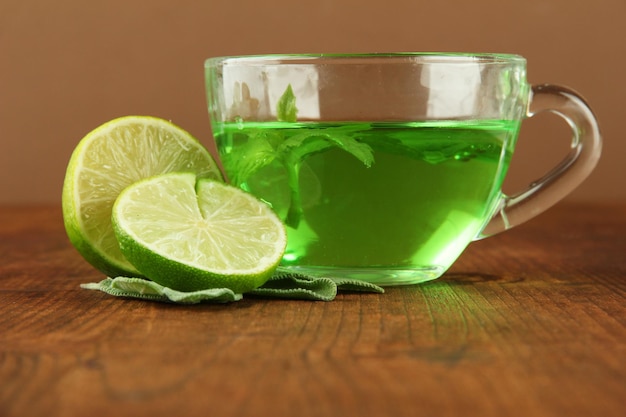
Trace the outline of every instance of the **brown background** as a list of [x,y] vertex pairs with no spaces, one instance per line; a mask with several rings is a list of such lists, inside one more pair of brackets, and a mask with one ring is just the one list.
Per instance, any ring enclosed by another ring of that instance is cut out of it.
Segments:
[[[316,52],[454,51],[519,53],[528,59],[528,76],[530,83],[557,83],[572,87],[583,94],[597,113],[605,141],[604,153],[597,170],[568,200],[626,201],[624,157],[626,146],[619,124],[626,118],[623,105],[626,89],[620,78],[626,71],[626,0],[476,0],[472,1],[366,0],[204,0],[117,0],[95,1],[73,0],[0,0],[0,204],[59,202],[66,164],[75,145],[85,134],[107,120],[127,114],[146,114],[171,119],[212,148],[203,87],[203,60],[210,56],[241,54]],[[541,175],[569,149],[569,130],[558,117],[542,115],[525,123],[506,187],[511,192]]]

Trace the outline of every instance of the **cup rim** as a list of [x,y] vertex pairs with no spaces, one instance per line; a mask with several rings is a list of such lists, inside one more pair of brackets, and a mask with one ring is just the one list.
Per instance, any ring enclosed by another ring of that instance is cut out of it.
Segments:
[[378,60],[403,61],[415,63],[427,63],[431,64],[438,63],[446,64],[455,63],[505,64],[526,64],[526,59],[521,55],[509,53],[499,53],[445,52],[375,52],[371,53],[309,53],[275,54],[239,55],[211,57],[205,60],[205,68],[228,64],[265,65],[291,64],[290,65],[321,63],[322,61],[326,64],[337,63],[362,63],[366,61]]

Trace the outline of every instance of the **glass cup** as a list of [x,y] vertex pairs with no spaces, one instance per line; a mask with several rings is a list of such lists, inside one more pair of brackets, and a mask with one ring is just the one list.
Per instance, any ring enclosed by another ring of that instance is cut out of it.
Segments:
[[[578,186],[596,166],[601,150],[601,138],[595,117],[581,96],[567,88],[551,85],[530,86],[526,79],[526,61],[522,56],[500,54],[430,53],[392,53],[386,54],[316,55],[274,55],[210,58],[205,63],[206,89],[212,130],[223,169],[229,182],[258,196],[275,210],[287,227],[288,243],[280,268],[311,275],[354,278],[382,285],[412,284],[440,277],[470,243],[516,226],[550,207]],[[504,195],[501,189],[523,120],[545,110],[563,117],[572,128],[571,151],[546,175],[515,195]]]

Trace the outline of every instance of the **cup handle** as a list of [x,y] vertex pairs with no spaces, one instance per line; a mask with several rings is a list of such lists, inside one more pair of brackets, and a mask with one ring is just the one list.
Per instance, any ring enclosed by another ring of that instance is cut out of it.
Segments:
[[478,238],[484,238],[512,228],[536,216],[552,206],[572,191],[586,179],[596,165],[601,154],[602,142],[596,118],[590,108],[581,96],[572,90],[559,86],[545,84],[532,87],[527,115],[528,118],[545,111],[555,113],[563,118],[572,129],[573,134],[570,151],[563,160],[543,177],[531,183],[527,189],[512,196],[502,195],[495,213],[483,229]]

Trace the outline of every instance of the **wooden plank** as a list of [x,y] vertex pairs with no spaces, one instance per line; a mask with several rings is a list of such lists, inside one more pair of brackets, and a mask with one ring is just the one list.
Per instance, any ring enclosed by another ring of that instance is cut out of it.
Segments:
[[0,416],[68,416],[99,415],[134,416],[204,415],[235,416],[454,416],[626,416],[626,258],[626,205],[586,206],[563,205],[518,228],[471,245],[451,271],[439,280],[413,287],[389,288],[385,294],[342,294],[332,302],[269,300],[249,297],[228,305],[181,306],[115,298],[79,288],[79,283],[99,280],[103,277],[83,261],[65,238],[59,207],[0,208],[0,406]]

